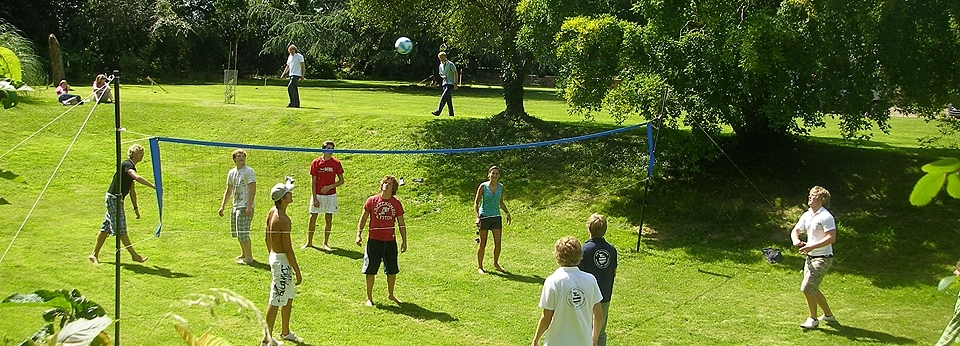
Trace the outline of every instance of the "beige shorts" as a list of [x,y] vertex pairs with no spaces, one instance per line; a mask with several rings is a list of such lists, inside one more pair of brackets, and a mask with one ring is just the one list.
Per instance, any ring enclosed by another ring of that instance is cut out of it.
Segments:
[[269,261],[272,277],[269,304],[272,306],[286,306],[288,301],[294,299],[296,292],[294,277],[295,273],[287,258],[286,254],[282,253],[275,253],[271,252],[269,255]]
[[337,199],[336,194],[329,195],[325,195],[315,194],[314,199],[318,200],[319,207],[314,206],[313,201],[309,201],[309,214],[336,214],[338,209]]
[[825,275],[831,267],[834,259],[833,257],[825,258],[813,258],[807,257],[805,261],[803,280],[800,287],[801,292],[812,294],[820,292],[819,287]]

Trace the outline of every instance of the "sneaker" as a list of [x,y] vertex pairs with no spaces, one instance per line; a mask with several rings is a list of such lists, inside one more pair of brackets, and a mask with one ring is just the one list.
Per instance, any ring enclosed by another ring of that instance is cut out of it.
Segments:
[[435,111],[430,113],[435,116],[439,116],[441,112],[439,111]]
[[832,323],[836,323],[837,321],[836,317],[833,315],[828,316],[826,315],[821,315],[818,320],[822,322]]
[[819,323],[817,319],[810,317],[812,318],[808,318],[805,322],[800,325],[801,328],[806,329],[815,329],[817,328]]
[[285,335],[280,335],[281,339],[282,339],[299,343],[303,342],[304,339],[296,335],[295,334],[294,332],[290,331],[290,333]]

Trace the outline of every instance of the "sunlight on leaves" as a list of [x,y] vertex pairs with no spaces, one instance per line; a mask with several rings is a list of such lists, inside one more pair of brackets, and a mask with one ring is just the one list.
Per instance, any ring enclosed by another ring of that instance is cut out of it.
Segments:
[[910,203],[915,206],[922,206],[930,203],[942,187],[946,178],[946,173],[928,173],[917,182],[912,191],[909,198]]
[[955,158],[951,157],[946,157],[931,163],[922,166],[922,171],[929,173],[950,173],[960,171],[960,159]]

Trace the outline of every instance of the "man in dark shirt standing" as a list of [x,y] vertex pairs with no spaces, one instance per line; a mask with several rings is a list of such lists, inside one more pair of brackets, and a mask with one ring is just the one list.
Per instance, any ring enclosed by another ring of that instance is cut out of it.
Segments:
[[135,262],[145,262],[148,258],[138,254],[133,248],[126,231],[126,221],[123,206],[124,199],[129,194],[137,220],[141,217],[139,212],[136,193],[133,180],[155,189],[153,184],[137,174],[135,165],[143,159],[145,152],[144,148],[138,144],[134,144],[128,150],[128,159],[121,163],[122,174],[115,173],[109,189],[105,197],[106,210],[105,219],[101,227],[94,250],[88,258],[93,264],[99,264],[99,253],[108,235],[118,235]]
[[603,320],[597,345],[606,346],[606,334],[607,318],[617,266],[617,252],[614,246],[606,241],[604,237],[607,229],[607,224],[605,216],[598,214],[592,214],[586,223],[591,238],[582,245],[583,257],[578,266],[580,270],[594,275],[599,285],[602,296],[601,305],[603,313]]

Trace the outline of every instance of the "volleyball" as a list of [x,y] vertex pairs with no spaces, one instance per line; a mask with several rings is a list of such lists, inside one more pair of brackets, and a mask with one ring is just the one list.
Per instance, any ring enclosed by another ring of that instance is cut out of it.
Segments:
[[396,51],[400,54],[407,54],[411,52],[413,48],[413,43],[409,38],[405,37],[399,37],[395,43],[395,47]]

